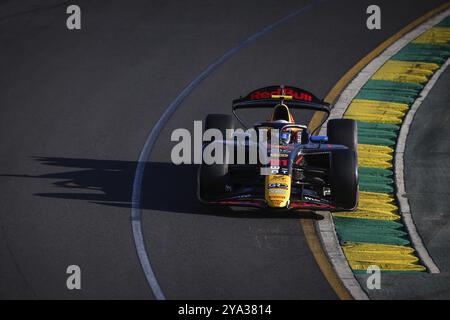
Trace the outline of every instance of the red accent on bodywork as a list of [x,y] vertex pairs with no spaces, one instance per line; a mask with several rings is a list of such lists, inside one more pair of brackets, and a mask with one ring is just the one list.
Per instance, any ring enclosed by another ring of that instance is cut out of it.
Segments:
[[295,90],[291,88],[285,88],[283,93],[281,88],[271,91],[258,91],[254,92],[250,95],[250,99],[252,100],[269,99],[274,95],[286,95],[291,96],[295,100],[308,101],[312,101],[313,97],[309,94],[304,92]]
[[286,159],[270,159],[270,165],[273,166],[288,166],[288,160]]
[[290,207],[297,208],[309,208],[313,209],[315,208],[319,208],[324,209],[322,208],[330,209],[334,209],[335,207],[330,205],[324,204],[314,204],[302,202],[291,202],[290,205]]
[[296,165],[299,165],[303,159],[303,157],[301,154],[295,162]]
[[[249,206],[262,208],[267,207],[266,204],[265,200],[258,200],[254,199],[256,200],[229,200],[217,201],[209,202],[209,204],[226,205],[234,205]],[[312,209],[310,210],[319,209],[336,209],[336,207],[331,205],[321,204],[314,204],[302,202],[291,202],[289,206],[291,208]]]
[[210,202],[208,203],[214,204],[233,205],[256,205],[260,206],[264,205],[265,201],[263,200],[225,200],[221,201]]

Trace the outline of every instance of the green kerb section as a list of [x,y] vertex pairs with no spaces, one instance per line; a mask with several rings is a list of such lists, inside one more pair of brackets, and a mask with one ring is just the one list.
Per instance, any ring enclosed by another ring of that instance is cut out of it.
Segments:
[[377,244],[396,245],[406,246],[410,244],[407,232],[403,230],[403,225],[399,222],[378,220],[360,219],[336,217],[334,219],[341,244],[348,242],[356,243],[360,242]]
[[450,17],[446,17],[446,18],[436,26],[440,27],[450,27]]
[[417,97],[424,86],[419,84],[405,83],[396,82],[392,81],[376,80],[369,80],[362,88],[360,92],[356,95],[355,99],[360,99],[391,102],[400,103],[411,105]]
[[442,64],[450,57],[450,45],[419,44],[411,43],[406,46],[402,49],[395,55],[392,58],[392,60],[413,61],[413,62],[417,61],[424,62]]
[[394,192],[394,179],[392,170],[379,168],[370,168],[360,167],[359,170],[359,181],[360,191],[366,192],[385,193],[389,194]]
[[358,121],[358,142],[361,144],[382,145],[387,146],[391,146],[395,145],[397,138],[398,133],[400,126],[392,124],[369,123]]

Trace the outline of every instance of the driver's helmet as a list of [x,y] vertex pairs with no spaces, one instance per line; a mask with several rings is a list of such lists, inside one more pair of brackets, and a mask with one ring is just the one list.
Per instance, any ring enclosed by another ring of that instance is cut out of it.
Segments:
[[280,142],[283,144],[289,144],[291,140],[291,136],[292,134],[290,129],[289,129],[280,133]]

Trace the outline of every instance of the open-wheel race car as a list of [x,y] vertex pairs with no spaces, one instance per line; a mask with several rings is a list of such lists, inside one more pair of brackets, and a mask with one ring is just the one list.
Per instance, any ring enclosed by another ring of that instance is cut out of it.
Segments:
[[[203,149],[219,144],[232,152],[223,152],[223,160],[210,164],[204,162],[200,165],[198,173],[197,194],[200,201],[205,204],[215,205],[294,209],[338,211],[350,211],[356,208],[358,201],[357,124],[353,119],[332,119],[327,122],[327,136],[314,135],[330,116],[330,105],[319,99],[308,91],[290,86],[271,86],[255,90],[244,97],[234,100],[232,106],[233,115],[219,114],[210,114],[206,117],[205,130],[214,129],[222,134],[223,138],[204,142]],[[255,144],[265,157],[266,161],[249,162],[251,149]],[[243,118],[246,113],[249,118],[265,119],[269,115],[269,120],[257,122],[251,126]],[[240,147],[245,153],[245,161],[237,161]],[[256,139],[251,139],[249,131],[256,133]],[[235,120],[239,123],[239,130],[233,134],[233,130],[237,128]],[[263,144],[261,137],[267,138]]]

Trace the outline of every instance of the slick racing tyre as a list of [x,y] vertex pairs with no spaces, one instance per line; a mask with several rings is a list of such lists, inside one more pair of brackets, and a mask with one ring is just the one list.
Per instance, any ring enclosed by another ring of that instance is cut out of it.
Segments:
[[358,202],[358,169],[356,153],[350,150],[334,150],[331,155],[330,181],[331,187],[331,194],[332,202],[341,209],[353,211],[357,206]]
[[333,144],[337,144],[346,146],[352,151],[357,152],[358,135],[357,130],[357,124],[355,120],[347,119],[331,119],[327,125],[327,129],[328,143]]
[[[198,179],[198,188],[200,199],[207,201],[219,197],[224,194],[229,183],[228,165],[225,160],[220,164],[205,164],[203,160],[199,168]],[[216,114],[210,114],[206,117],[205,126],[205,131],[209,129],[218,129],[222,134],[225,140],[227,129],[235,129],[232,115]]]
[[354,210],[358,202],[358,172],[357,151],[358,137],[356,121],[349,119],[333,119],[328,122],[327,129],[328,143],[347,146],[348,150],[337,150],[332,152],[330,176],[331,189],[332,198],[333,202],[343,209],[348,210]]

